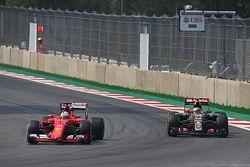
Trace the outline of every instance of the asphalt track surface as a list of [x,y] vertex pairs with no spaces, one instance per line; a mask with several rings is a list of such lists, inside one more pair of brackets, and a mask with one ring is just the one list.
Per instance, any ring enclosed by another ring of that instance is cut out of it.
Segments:
[[[200,136],[178,137],[174,138],[167,136],[165,126],[165,117],[166,111],[137,104],[89,94],[53,87],[15,78],[0,75],[0,162],[0,167],[6,167],[10,166],[21,167],[33,166],[32,167],[42,166],[71,167],[87,166],[96,167],[96,166],[109,167],[113,166],[118,167],[169,167],[173,166],[188,167],[214,166],[223,167],[241,167],[250,166],[250,132],[240,129],[234,127],[230,127],[230,134],[228,138],[207,137]],[[89,116],[100,116],[104,118],[106,128],[104,140],[94,142],[90,145],[44,143],[36,145],[31,145],[27,144],[25,136],[27,124],[32,120],[37,120],[49,114],[58,114],[59,111],[58,106],[61,101],[68,102],[85,102],[89,103]]]

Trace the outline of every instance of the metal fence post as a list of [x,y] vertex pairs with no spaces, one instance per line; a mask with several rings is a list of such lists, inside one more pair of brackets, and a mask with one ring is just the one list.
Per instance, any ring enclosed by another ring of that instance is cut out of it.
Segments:
[[106,49],[105,47],[106,61],[108,65],[109,63],[109,54],[111,53],[108,52],[109,50],[110,34],[110,20],[107,19],[106,22]]
[[100,63],[100,58],[101,54],[100,56],[101,48],[101,47],[102,41],[101,43],[102,38],[101,33],[102,35],[101,30],[102,32],[101,27],[101,21],[102,20],[98,19],[98,24],[97,39],[97,49],[98,63]]
[[[193,70],[197,71],[196,70],[197,66],[196,60],[197,62],[197,41],[198,40],[193,40],[192,45],[193,43],[192,50],[192,61],[193,65],[191,66],[193,66]],[[193,32],[192,35],[193,33],[193,38],[195,39],[196,38],[197,39],[197,32]]]
[[242,77],[244,81],[246,78],[246,27],[243,27],[243,44],[242,59],[242,64],[243,62],[242,67]]
[[88,51],[89,61],[91,61],[92,51],[91,53],[92,46],[91,48],[92,44],[92,32],[91,28],[92,24],[92,19],[89,19],[89,28],[88,32],[89,30],[88,37],[88,41],[87,45],[88,47]]
[[158,42],[157,57],[157,63],[159,67],[159,70],[161,70],[162,60],[162,37],[163,39],[162,34],[162,30],[161,26],[162,28],[162,23],[160,24],[161,23],[157,23],[158,30],[157,34],[158,38]]
[[[121,29],[121,25],[120,21],[117,21],[116,24],[116,33],[115,31],[116,35],[117,36],[118,36],[117,40],[118,44],[116,51],[117,49],[117,55],[116,53],[117,57],[117,63],[120,64],[121,64],[121,59],[120,55],[124,54],[121,52],[121,32],[117,31],[120,29]],[[130,67],[130,61],[128,58],[128,64]],[[122,16],[118,16],[116,17],[120,17]]]

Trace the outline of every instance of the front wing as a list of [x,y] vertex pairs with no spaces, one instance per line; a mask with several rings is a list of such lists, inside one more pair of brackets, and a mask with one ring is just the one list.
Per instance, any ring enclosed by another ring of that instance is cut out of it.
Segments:
[[49,137],[48,135],[44,134],[38,134],[40,135],[34,134],[30,134],[26,137],[33,140],[34,140],[38,142],[55,142],[70,143],[77,143],[83,140],[83,141],[87,141],[87,140],[89,136],[85,135],[75,135],[77,136],[69,135],[66,139],[60,138],[54,139]]

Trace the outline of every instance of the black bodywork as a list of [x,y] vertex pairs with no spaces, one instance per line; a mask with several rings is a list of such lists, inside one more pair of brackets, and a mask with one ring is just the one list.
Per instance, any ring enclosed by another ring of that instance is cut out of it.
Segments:
[[[186,98],[185,100],[184,113],[170,112],[167,113],[166,121],[167,131],[169,136],[185,135],[190,134],[196,134],[215,135],[221,137],[227,137],[229,132],[228,127],[228,118],[225,112],[213,112],[210,110],[209,103],[209,99],[205,98]],[[185,109],[186,105],[193,105],[196,103],[194,102],[199,102],[202,106],[204,105],[208,106],[208,109],[206,111],[202,111],[202,107],[200,108],[199,112],[194,112],[194,110],[192,109]]]

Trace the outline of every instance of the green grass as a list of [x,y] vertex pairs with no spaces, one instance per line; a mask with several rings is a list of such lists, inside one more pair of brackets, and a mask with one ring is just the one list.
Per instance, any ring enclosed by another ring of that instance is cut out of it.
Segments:
[[[90,88],[98,90],[111,92],[114,93],[118,93],[133,96],[140,98],[157,101],[173,105],[179,106],[183,106],[183,97],[178,97],[170,95],[163,94],[133,89],[126,88],[118,86],[114,86],[105,84],[103,84],[93,81],[84,80],[66,76],[55,74],[47,73],[45,72],[28,69],[8,65],[0,64],[0,69],[12,72],[25,74],[26,75],[30,75],[39,77],[43,77],[51,80],[55,80],[56,81],[83,87]],[[231,117],[250,121],[250,109],[235,107],[229,106],[225,106],[217,104],[212,103],[210,108],[214,111],[221,111],[225,112]]]

